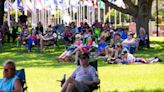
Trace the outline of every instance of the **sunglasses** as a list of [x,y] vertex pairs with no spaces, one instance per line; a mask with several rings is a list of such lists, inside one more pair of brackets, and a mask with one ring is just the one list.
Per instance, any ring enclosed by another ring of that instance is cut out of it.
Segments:
[[5,72],[15,71],[15,69],[4,69],[4,73]]
[[89,58],[86,57],[80,57],[81,60],[85,60]]

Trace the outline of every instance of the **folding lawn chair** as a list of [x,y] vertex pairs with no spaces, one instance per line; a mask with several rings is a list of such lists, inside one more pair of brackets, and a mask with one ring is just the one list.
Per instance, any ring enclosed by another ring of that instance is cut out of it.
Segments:
[[19,69],[21,70],[17,70],[16,73],[16,74],[19,78],[20,79],[23,90],[23,92],[27,92],[27,86],[26,82],[25,73],[24,69]]
[[[96,70],[97,77],[98,75],[98,61],[96,60],[89,62],[89,65],[93,66]],[[91,92],[95,91],[93,90],[98,90],[99,88],[99,92],[100,92],[100,84],[96,84],[94,85],[93,85],[89,87]],[[80,62],[78,61],[77,65],[80,65]]]
[[[89,62],[89,65],[93,66],[96,70],[97,77],[98,75],[98,61],[96,60]],[[100,84],[95,84],[95,85],[88,87],[90,88],[90,92],[94,92],[92,91],[97,90],[99,89],[99,92],[100,92]],[[61,88],[62,86],[66,80],[66,75],[64,73],[64,76],[62,80],[56,80],[60,82],[61,82]],[[79,60],[77,64],[79,66],[80,65]]]

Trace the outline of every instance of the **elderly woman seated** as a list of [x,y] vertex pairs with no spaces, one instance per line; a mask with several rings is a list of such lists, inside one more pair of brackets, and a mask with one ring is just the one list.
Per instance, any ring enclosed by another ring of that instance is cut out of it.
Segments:
[[43,36],[42,34],[39,34],[40,42],[40,52],[42,52],[43,46],[46,45],[52,45],[56,44],[57,36],[57,35],[52,28],[48,28],[48,29],[47,33]]
[[14,62],[12,61],[6,61],[3,66],[3,76],[5,76],[1,79],[0,80],[0,92],[21,92],[22,88],[21,83],[19,79],[16,75],[16,66]]
[[67,80],[62,87],[62,88],[61,92],[91,92],[90,87],[96,84],[99,84],[100,82],[98,78],[96,73],[96,69],[92,66],[89,65],[89,55],[85,53],[81,55],[80,56],[80,66],[77,67],[77,68]]

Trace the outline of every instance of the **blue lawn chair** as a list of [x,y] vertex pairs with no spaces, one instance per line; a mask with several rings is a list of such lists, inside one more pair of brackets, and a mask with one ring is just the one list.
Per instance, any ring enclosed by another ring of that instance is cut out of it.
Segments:
[[16,74],[19,78],[20,79],[23,90],[23,92],[25,92],[26,91],[27,92],[27,88],[28,88],[26,82],[25,73],[24,69],[19,69],[21,70],[17,70],[16,73]]

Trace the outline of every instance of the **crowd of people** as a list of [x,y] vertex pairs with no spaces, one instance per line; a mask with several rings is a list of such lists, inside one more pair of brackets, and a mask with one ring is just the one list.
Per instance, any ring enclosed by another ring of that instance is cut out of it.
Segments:
[[[23,45],[24,46],[28,45],[28,52],[31,52],[33,46],[37,46],[39,51],[42,52],[44,46],[55,45],[61,45],[56,42],[60,39],[58,38],[63,39],[60,41],[64,41],[65,51],[59,56],[55,59],[59,62],[76,62],[74,63],[80,62],[80,64],[77,68],[67,80],[62,87],[61,92],[89,92],[91,86],[95,84],[99,84],[100,82],[96,73],[96,71],[93,67],[89,65],[89,58],[98,58],[103,56],[109,64],[115,64],[119,63],[123,64],[127,64],[142,63],[147,64],[155,62],[161,61],[159,57],[154,57],[146,61],[144,58],[136,58],[133,54],[138,52],[139,47],[147,44],[148,37],[146,32],[144,28],[140,28],[139,34],[136,39],[134,36],[136,34],[130,30],[126,28],[120,28],[114,29],[113,24],[109,22],[103,24],[97,21],[92,25],[88,25],[87,22],[81,22],[79,28],[74,21],[67,25],[62,24],[60,25],[49,26],[45,31],[40,21],[35,28],[29,29],[29,28],[26,22],[28,17],[24,16],[21,16],[20,31],[18,35],[18,27],[19,29],[18,23],[14,22],[12,24],[12,33],[13,41],[14,43],[17,37],[17,46]],[[16,67],[14,61],[8,61],[3,64],[4,72],[4,78],[0,80],[0,92],[10,91],[17,92],[21,92],[21,85],[16,74]],[[0,27],[0,46],[2,46],[5,39],[7,38],[6,42],[10,42],[10,36],[11,36],[7,22],[3,22],[5,23]]]
[[[73,60],[76,62],[78,61],[78,55],[81,53],[89,53],[91,57],[92,56],[95,57],[104,56],[106,59],[108,63],[120,63],[120,61],[121,60],[117,61],[118,59],[123,59],[123,53],[125,50],[129,54],[137,53],[138,51],[138,47],[141,46],[146,45],[148,37],[144,28],[140,28],[139,34],[137,39],[134,37],[135,33],[131,31],[126,28],[120,28],[114,29],[113,24],[109,22],[107,22],[103,24],[97,21],[92,25],[88,25],[87,22],[81,22],[79,28],[74,21],[67,25],[62,24],[60,25],[55,25],[53,26],[49,25],[47,29],[43,28],[42,23],[38,22],[37,26],[35,28],[29,29],[29,28],[26,22],[27,21],[25,16],[20,16],[24,19],[21,19],[20,29],[21,31],[17,35],[18,29],[18,24],[15,22],[13,22],[12,30],[13,29],[12,33],[14,42],[17,37],[17,46],[21,45],[25,46],[28,45],[28,52],[31,52],[33,46],[37,46],[39,52],[42,52],[44,46],[54,45],[58,45],[57,41],[58,41],[59,38],[64,40],[64,44],[66,49],[57,59],[58,62],[64,61],[65,62],[69,62]],[[0,31],[0,46],[2,46],[3,39],[4,41],[6,35],[7,39],[8,37],[7,42],[10,42],[10,35],[9,28],[6,21],[5,23],[4,21],[4,25],[1,26]],[[75,59],[72,59],[74,55],[75,53]],[[133,63],[131,62],[126,62],[129,63]],[[149,62],[145,62],[143,63],[147,63]]]
[[[104,56],[104,57],[109,64],[116,63],[131,64],[136,62],[145,63],[151,63],[155,62],[160,61],[160,58],[159,57],[155,57],[149,60],[145,60],[142,58],[135,58],[133,55],[133,54],[138,52],[139,45],[140,46],[142,46],[147,44],[147,40],[148,38],[144,28],[140,28],[140,33],[138,37],[139,38],[136,38],[134,37],[135,33],[125,28],[120,28],[114,29],[113,24],[108,22],[104,24],[100,24],[102,23],[96,21],[93,25],[89,25],[85,22],[80,24],[80,27],[77,27],[74,22],[70,23],[70,25],[66,26],[65,27],[63,32],[61,33],[63,38],[65,42],[65,46],[67,47],[63,53],[57,58],[55,59],[59,62],[63,62],[62,61],[66,62],[70,62],[72,61],[77,62],[78,60],[78,55],[81,53],[89,53],[90,57],[99,57]],[[132,57],[134,58],[129,58]]]

